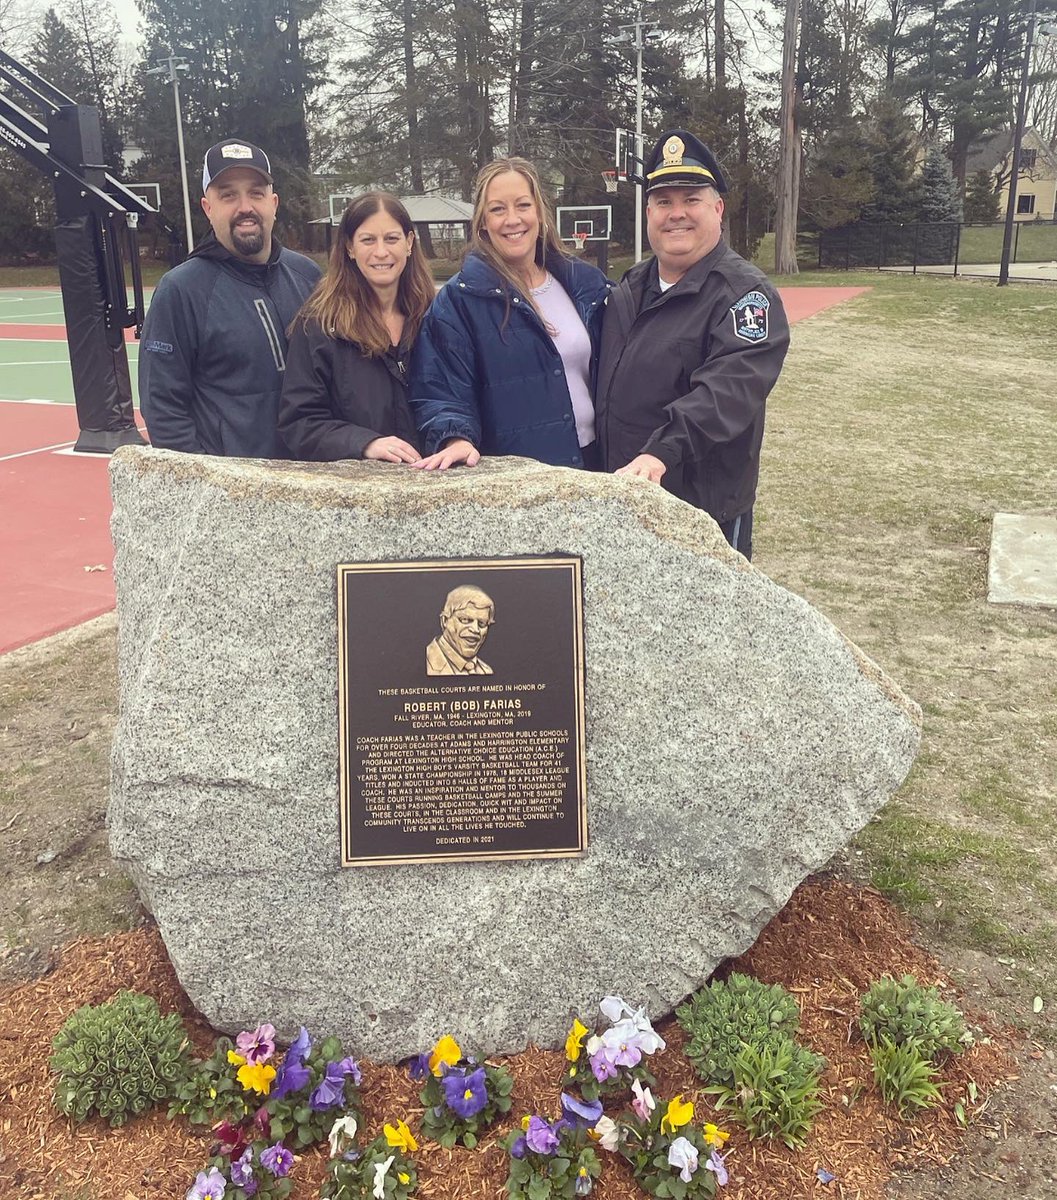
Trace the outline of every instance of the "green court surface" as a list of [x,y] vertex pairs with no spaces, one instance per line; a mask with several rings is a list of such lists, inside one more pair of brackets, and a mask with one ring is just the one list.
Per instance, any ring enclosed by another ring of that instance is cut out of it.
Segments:
[[[61,295],[58,289],[0,289],[0,401],[73,404],[74,398],[68,348],[63,329],[64,322]],[[136,378],[139,347],[137,341],[126,342],[134,398],[138,404]]]
[[19,324],[62,325],[64,321],[61,294],[58,289],[35,288],[24,290],[0,289],[0,325]]

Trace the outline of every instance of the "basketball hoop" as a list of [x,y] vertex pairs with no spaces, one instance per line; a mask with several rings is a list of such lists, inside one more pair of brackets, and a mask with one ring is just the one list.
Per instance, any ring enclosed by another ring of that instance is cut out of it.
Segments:
[[578,253],[583,253],[585,248],[588,235],[586,231],[575,231],[573,236]]
[[616,193],[618,189],[618,175],[616,169],[612,170],[603,170],[601,173],[607,193]]

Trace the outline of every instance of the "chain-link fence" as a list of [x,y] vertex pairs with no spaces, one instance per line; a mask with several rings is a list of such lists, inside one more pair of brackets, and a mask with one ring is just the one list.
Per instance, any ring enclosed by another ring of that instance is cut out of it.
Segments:
[[[974,225],[951,223],[863,224],[822,231],[817,236],[817,265],[820,269],[839,270],[865,269],[957,274],[973,273],[973,267],[997,264],[1001,260],[1005,224]],[[1014,223],[1011,263],[1045,263],[1057,261],[1057,221],[1052,219]]]

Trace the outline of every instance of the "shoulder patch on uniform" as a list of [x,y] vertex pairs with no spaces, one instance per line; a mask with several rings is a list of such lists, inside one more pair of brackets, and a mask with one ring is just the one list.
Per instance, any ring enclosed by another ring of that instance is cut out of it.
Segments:
[[171,354],[175,351],[172,344],[163,341],[155,340],[148,340],[143,343],[143,349],[149,352]]
[[764,293],[754,290],[746,294],[733,305],[730,310],[734,325],[734,332],[737,337],[750,342],[758,342],[766,339],[768,335],[768,312],[770,301]]

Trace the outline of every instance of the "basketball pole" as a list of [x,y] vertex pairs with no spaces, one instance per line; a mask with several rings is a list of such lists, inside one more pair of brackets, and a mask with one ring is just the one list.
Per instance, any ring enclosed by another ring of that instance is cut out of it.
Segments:
[[630,42],[636,53],[636,86],[635,141],[634,154],[636,162],[635,183],[635,263],[642,262],[643,198],[644,190],[643,169],[643,141],[642,124],[643,102],[643,49],[646,42],[661,26],[658,21],[643,20],[641,1],[637,8],[636,19],[633,24],[618,27],[618,34],[606,40],[606,44],[613,45]]

